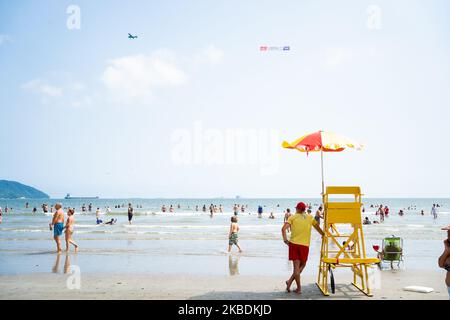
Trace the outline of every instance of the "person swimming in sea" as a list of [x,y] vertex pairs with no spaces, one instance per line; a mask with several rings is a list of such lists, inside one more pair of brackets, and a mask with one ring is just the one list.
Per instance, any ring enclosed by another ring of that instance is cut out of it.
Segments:
[[69,209],[67,213],[68,217],[66,222],[66,226],[64,227],[65,231],[66,251],[67,253],[69,250],[69,245],[72,244],[75,248],[75,252],[79,251],[78,250],[78,246],[72,239],[74,228],[75,219],[74,216],[75,211],[73,209]]
[[118,219],[111,218],[111,220],[107,222],[104,223],[104,225],[112,225],[116,224],[117,220]]
[[54,233],[54,239],[56,243],[57,247],[57,253],[61,253],[61,245],[60,238],[63,232],[64,226],[64,213],[62,209],[62,205],[60,203],[56,203],[54,207],[55,207],[55,212],[52,219],[52,221],[49,225],[51,231],[52,229]]

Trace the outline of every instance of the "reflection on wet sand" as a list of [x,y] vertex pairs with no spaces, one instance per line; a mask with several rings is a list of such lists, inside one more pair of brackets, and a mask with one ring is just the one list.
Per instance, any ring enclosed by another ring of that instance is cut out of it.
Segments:
[[240,257],[241,256],[235,256],[229,255],[229,270],[230,276],[239,275],[239,270],[238,265]]
[[[61,256],[63,254],[58,254],[57,253],[55,262],[52,268],[52,273],[59,273],[60,264]],[[66,254],[65,257],[64,267],[64,271],[63,271],[66,275],[66,273],[70,273],[70,259],[69,254]]]

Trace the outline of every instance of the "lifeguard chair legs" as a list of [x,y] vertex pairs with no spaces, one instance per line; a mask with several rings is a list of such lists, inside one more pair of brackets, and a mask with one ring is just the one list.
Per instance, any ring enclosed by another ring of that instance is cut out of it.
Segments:
[[[319,269],[317,284],[322,293],[326,296],[330,295],[328,281],[328,277],[332,275],[331,270],[337,268],[351,268],[353,275],[353,280],[352,285],[368,296],[373,296],[369,284],[369,274],[368,269],[371,265],[379,262],[378,258],[367,258],[365,247],[361,216],[361,193],[359,187],[327,187],[326,191],[323,195],[324,211],[324,224],[323,229],[325,234],[322,239]],[[340,201],[330,201],[329,195],[349,195],[355,200],[350,202]],[[338,225],[347,225],[346,233],[339,231]]]

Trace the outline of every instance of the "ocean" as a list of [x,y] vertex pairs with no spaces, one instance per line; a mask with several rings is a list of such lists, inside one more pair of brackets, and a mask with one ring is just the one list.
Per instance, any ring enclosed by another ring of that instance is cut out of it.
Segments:
[[[9,213],[3,212],[3,221],[0,225],[0,274],[59,273],[67,271],[69,265],[77,265],[83,272],[96,273],[136,273],[237,275],[241,274],[262,275],[287,274],[291,268],[287,256],[287,248],[281,240],[281,230],[285,208],[290,208],[293,212],[298,199],[87,199],[62,199],[18,200],[0,200],[0,206],[13,208]],[[405,267],[416,269],[439,269],[436,262],[443,249],[442,241],[447,236],[440,228],[450,225],[450,199],[379,199],[364,199],[365,212],[361,216],[378,221],[374,206],[381,204],[390,206],[390,213],[383,224],[364,225],[368,256],[376,256],[372,244],[380,244],[384,237],[395,235],[404,238]],[[54,242],[48,226],[52,213],[44,214],[41,208],[43,202],[51,205],[60,201],[64,207],[76,208],[76,223],[73,238],[80,246],[79,253],[56,255]],[[244,252],[227,255],[227,238],[232,208],[235,203],[247,206],[246,212],[238,214],[240,229],[239,240]],[[304,272],[315,274],[319,258],[320,236],[313,231],[308,265]],[[117,225],[97,225],[95,214],[97,207],[102,211],[101,220],[106,221],[116,217]],[[211,219],[209,212],[209,204],[222,205],[224,213],[215,213]],[[129,225],[127,219],[127,203],[132,203],[134,207],[133,225]],[[320,203],[320,199],[301,199],[313,206],[313,214]],[[433,203],[439,204],[437,220],[432,218],[430,210]],[[81,205],[92,203],[92,212],[81,213]],[[163,204],[168,208],[173,205],[174,213],[160,212]],[[262,218],[258,218],[257,208],[260,204],[265,209]],[[405,216],[397,215],[400,209],[404,210]],[[276,219],[267,218],[272,211]],[[107,207],[111,207],[111,213],[105,214]],[[206,213],[201,211],[203,204],[207,209]],[[32,213],[33,206],[37,208],[37,214]],[[423,217],[420,213],[421,209],[426,213]],[[27,201],[30,208],[24,208]],[[200,211],[194,211],[197,205]]]

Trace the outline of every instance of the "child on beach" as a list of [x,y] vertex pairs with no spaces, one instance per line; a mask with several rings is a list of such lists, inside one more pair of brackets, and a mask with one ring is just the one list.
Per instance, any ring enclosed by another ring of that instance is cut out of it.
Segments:
[[229,241],[228,252],[230,252],[232,247],[232,245],[236,245],[240,253],[242,251],[238,243],[238,234],[239,228],[238,223],[237,225],[238,220],[236,216],[232,216],[234,217],[231,217],[231,223],[229,233]]
[[65,231],[66,248],[66,252],[70,251],[69,250],[69,244],[72,244],[75,248],[75,252],[79,251],[78,250],[78,246],[72,239],[74,225],[75,221],[74,216],[74,211],[73,209],[69,209],[67,213],[68,217],[66,222],[66,226],[64,227]]

